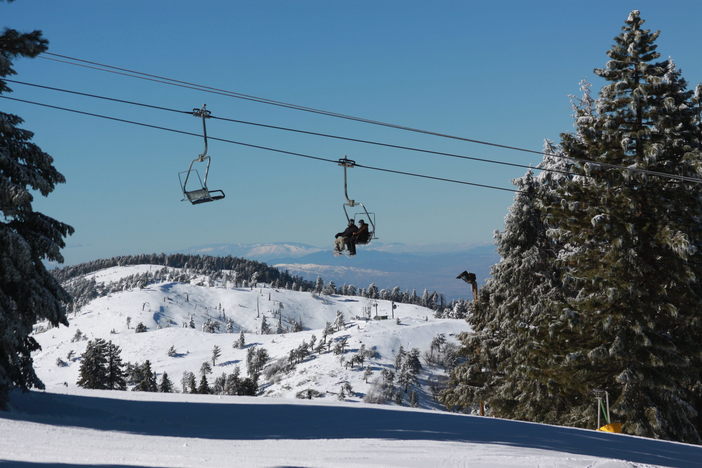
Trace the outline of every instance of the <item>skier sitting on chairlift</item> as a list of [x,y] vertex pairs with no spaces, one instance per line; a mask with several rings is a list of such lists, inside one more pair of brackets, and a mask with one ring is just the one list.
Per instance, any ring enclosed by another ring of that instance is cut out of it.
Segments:
[[356,244],[364,244],[368,243],[369,237],[370,235],[368,226],[363,219],[359,219],[359,227],[357,231],[352,235],[351,240],[347,242],[349,250],[349,255],[356,255]]
[[[345,246],[347,246],[351,252],[352,241],[351,240],[353,236],[358,230],[353,219],[350,219],[348,223],[348,227],[342,232],[335,234],[335,252],[340,253],[343,251]],[[355,248],[354,251],[355,254]]]

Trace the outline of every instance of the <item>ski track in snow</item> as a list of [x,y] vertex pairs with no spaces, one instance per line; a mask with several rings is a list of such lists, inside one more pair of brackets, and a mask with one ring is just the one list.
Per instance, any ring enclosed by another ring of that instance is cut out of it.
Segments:
[[[70,327],[52,328],[34,335],[43,348],[33,355],[37,373],[47,386],[47,392],[12,393],[10,412],[0,414],[0,465],[24,467],[131,466],[215,467],[234,466],[277,466],[442,467],[461,466],[516,467],[520,466],[613,468],[653,466],[702,466],[702,447],[600,432],[442,412],[431,396],[428,381],[442,376],[444,372],[423,362],[418,395],[419,409],[360,402],[381,369],[392,369],[400,346],[428,351],[432,338],[443,332],[455,344],[457,334],[470,330],[466,321],[435,319],[431,310],[401,303],[395,311],[396,320],[354,320],[373,302],[361,297],[328,296],[265,288],[206,287],[207,277],[189,284],[162,283],[97,298],[69,317]],[[326,322],[333,322],[338,310],[343,313],[348,325],[331,336],[334,341],[348,336],[347,359],[363,345],[378,354],[366,362],[374,376],[366,383],[362,368],[346,368],[334,353],[313,354],[289,373],[276,375],[271,383],[262,378],[263,397],[248,397],[85,390],[75,385],[86,340],[71,342],[78,328],[90,339],[105,338],[121,346],[123,361],[142,362],[149,358],[155,373],[167,372],[177,389],[184,370],[199,374],[200,364],[211,359],[214,344],[223,351],[208,380],[239,367],[245,376],[248,346],[263,346],[274,360],[287,358],[288,352],[315,335],[318,341]],[[154,264],[109,268],[85,276],[105,285],[131,275],[163,268]],[[257,334],[263,315],[274,330],[282,303],[283,325],[302,320],[305,332],[264,335]],[[223,311],[234,324],[234,333],[203,333],[200,328],[207,319],[217,320]],[[324,396],[313,401],[294,399],[296,393],[307,388],[319,390]],[[337,392],[346,381],[354,391],[344,402],[337,401]],[[378,301],[378,315],[392,315],[389,301]],[[247,349],[231,347],[244,330]],[[133,332],[140,321],[150,329],[144,333]],[[192,316],[197,329],[182,327]],[[177,349],[177,357],[166,356],[171,345]],[[57,357],[69,363],[65,368],[56,365]]]

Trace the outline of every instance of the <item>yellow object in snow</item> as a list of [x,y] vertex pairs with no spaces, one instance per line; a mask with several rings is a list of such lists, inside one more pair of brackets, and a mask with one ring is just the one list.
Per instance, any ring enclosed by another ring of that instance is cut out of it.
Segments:
[[622,423],[615,422],[615,423],[608,424],[603,426],[598,429],[598,431],[610,432],[615,433],[621,433],[622,431]]

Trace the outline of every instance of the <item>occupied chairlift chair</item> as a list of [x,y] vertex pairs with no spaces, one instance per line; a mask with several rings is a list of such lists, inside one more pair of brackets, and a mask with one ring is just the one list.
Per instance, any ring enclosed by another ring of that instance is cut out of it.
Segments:
[[[187,200],[194,205],[219,200],[225,198],[225,193],[221,190],[208,190],[207,183],[211,160],[210,156],[207,154],[208,148],[206,125],[206,119],[210,117],[211,112],[206,109],[206,104],[199,109],[193,109],[193,115],[202,118],[204,143],[204,151],[190,163],[188,170],[179,173],[179,179],[184,196],[183,200]],[[206,162],[204,181],[201,179],[198,171],[192,167],[197,162]]]
[[[356,245],[362,245],[369,244],[372,239],[377,239],[376,233],[375,214],[368,211],[364,204],[349,198],[348,193],[347,172],[347,168],[352,168],[356,165],[355,161],[349,159],[345,157],[338,160],[338,164],[344,168],[344,190],[346,201],[342,206],[348,223],[352,220],[356,222],[364,218],[368,220],[369,228],[369,232],[367,240],[364,242],[357,242]],[[352,217],[346,207],[355,208],[353,207],[359,206],[364,210],[361,212],[356,212]]]

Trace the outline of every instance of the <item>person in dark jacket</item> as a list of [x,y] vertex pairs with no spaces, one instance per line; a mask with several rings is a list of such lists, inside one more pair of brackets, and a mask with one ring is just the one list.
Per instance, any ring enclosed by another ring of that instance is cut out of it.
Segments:
[[347,243],[349,250],[349,255],[356,255],[356,244],[366,244],[369,239],[369,235],[370,235],[368,226],[362,218],[359,222],[359,226],[356,232],[352,235],[350,240]]
[[335,234],[335,252],[340,253],[344,250],[344,245],[348,246],[349,250],[351,249],[351,240],[353,236],[358,230],[353,219],[350,219],[348,225],[348,227],[342,232]]

